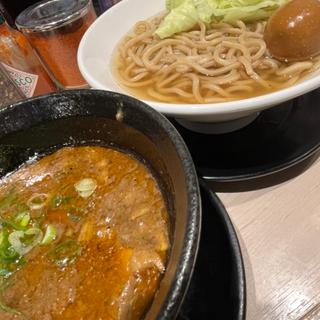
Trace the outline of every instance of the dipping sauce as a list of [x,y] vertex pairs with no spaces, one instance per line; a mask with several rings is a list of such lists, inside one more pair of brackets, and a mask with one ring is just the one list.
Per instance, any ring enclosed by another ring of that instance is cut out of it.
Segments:
[[155,179],[145,166],[128,154],[111,149],[96,147],[66,147],[31,164],[25,165],[12,174],[0,180],[0,319],[67,320],[96,319],[137,319],[141,318],[152,300],[159,284],[161,275],[165,270],[166,254],[169,247],[168,232],[168,214],[164,199]]

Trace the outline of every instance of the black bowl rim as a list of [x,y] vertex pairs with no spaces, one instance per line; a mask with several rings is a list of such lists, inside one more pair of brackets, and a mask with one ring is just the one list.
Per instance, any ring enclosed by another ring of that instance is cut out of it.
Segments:
[[237,297],[239,301],[239,310],[237,310],[237,318],[234,320],[245,320],[246,316],[247,302],[247,296],[246,277],[245,270],[244,261],[238,236],[234,226],[228,213],[224,205],[220,199],[208,185],[204,179],[199,178],[200,187],[205,191],[214,205],[217,209],[217,213],[220,217],[222,223],[226,229],[231,246],[231,252],[233,261],[234,259],[236,269],[235,270],[237,279],[239,280],[237,284],[238,288]]
[[309,150],[301,154],[294,159],[291,159],[290,161],[272,166],[269,167],[265,166],[258,167],[250,172],[244,172],[248,170],[246,170],[241,173],[239,169],[237,174],[235,171],[229,175],[222,175],[220,176],[208,174],[205,168],[199,168],[200,173],[198,173],[199,178],[203,179],[210,183],[211,182],[231,183],[234,182],[242,182],[267,177],[284,171],[302,163],[302,162],[315,155],[319,151],[320,147],[320,142],[319,142]]
[[[167,134],[174,145],[180,159],[185,175],[187,189],[188,207],[186,231],[184,238],[184,244],[173,281],[166,298],[161,307],[157,319],[166,320],[175,319],[181,306],[189,286],[196,261],[200,239],[201,227],[201,204],[200,189],[196,170],[192,158],[186,145],[180,134],[166,117],[145,103],[130,96],[110,91],[94,89],[72,89],[43,95],[23,100],[0,109],[0,119],[5,117],[5,113],[19,112],[19,108],[26,103],[32,104],[37,101],[52,98],[72,97],[73,95],[86,97],[96,95],[123,101],[130,101],[134,106],[159,123]],[[65,118],[71,117],[67,114]],[[40,121],[34,124],[42,122]]]

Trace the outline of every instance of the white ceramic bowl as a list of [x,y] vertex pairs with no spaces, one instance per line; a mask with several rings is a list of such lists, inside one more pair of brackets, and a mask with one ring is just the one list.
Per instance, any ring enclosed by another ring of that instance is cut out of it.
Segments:
[[[165,0],[123,0],[117,4],[102,15],[92,24],[83,37],[80,44],[78,52],[78,62],[81,73],[92,88],[109,90],[117,92],[130,94],[118,85],[111,72],[111,63],[114,51],[118,43],[123,37],[134,25],[137,21],[147,19],[165,10]],[[242,126],[252,121],[260,111],[308,92],[320,86],[320,72],[313,75],[308,79],[294,86],[272,93],[252,98],[223,103],[201,104],[172,104],[149,101],[144,101],[161,113],[177,118],[187,126],[194,127],[187,122],[207,123],[207,124],[203,124],[199,131],[210,131],[208,123],[213,123],[219,124],[214,131],[230,131]],[[221,122],[222,128],[218,127]],[[193,129],[198,130],[195,126]]]

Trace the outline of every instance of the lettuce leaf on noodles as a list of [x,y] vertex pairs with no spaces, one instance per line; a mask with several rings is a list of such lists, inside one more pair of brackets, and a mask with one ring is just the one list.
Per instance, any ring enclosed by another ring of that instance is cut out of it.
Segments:
[[177,7],[172,9],[169,13],[164,19],[157,30],[156,29],[156,34],[161,38],[165,38],[179,32],[189,30],[196,25],[199,20],[199,16],[195,6],[193,0],[185,0]]
[[185,0],[166,0],[166,7],[168,11],[169,9],[169,11],[181,5]]
[[217,20],[232,23],[238,20],[253,22],[270,17],[273,12],[290,0],[166,0],[166,5],[169,12],[155,33],[161,38],[165,38],[177,33],[190,30],[196,25],[198,21],[209,23]]
[[240,19],[244,21],[248,21],[251,22],[256,21],[270,17],[273,12],[281,6],[285,4],[289,0],[204,0],[207,1],[213,10],[212,12],[213,16],[226,22],[234,22]]
[[195,6],[199,16],[200,20],[201,20],[206,23],[208,23],[212,22],[213,9],[212,8],[207,0],[193,0]]

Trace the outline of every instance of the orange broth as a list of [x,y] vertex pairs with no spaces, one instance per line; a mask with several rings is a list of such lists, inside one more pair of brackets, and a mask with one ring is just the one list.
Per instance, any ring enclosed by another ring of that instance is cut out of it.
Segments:
[[66,320],[77,319],[140,319],[151,302],[158,287],[161,275],[165,271],[166,254],[169,247],[168,232],[168,214],[164,199],[155,179],[145,166],[128,154],[111,149],[100,147],[66,147],[31,164],[25,165],[12,174],[0,180],[0,319]]

